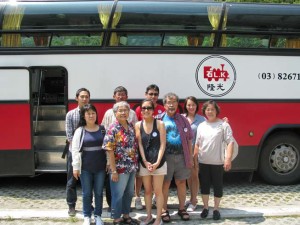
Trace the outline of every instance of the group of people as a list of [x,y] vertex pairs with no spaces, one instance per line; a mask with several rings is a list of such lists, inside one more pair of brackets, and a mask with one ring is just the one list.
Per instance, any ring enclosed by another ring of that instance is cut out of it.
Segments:
[[[80,178],[82,188],[84,225],[90,225],[93,210],[96,225],[104,224],[101,218],[103,201],[103,190],[106,182],[106,196],[108,204],[111,209],[111,216],[115,225],[122,224],[150,224],[159,225],[172,221],[167,207],[170,183],[174,177],[177,188],[177,192],[179,204],[178,213],[182,220],[189,220],[189,212],[196,210],[198,192],[200,187],[203,203],[203,209],[200,216],[205,219],[209,213],[209,202],[210,187],[213,186],[214,192],[214,200],[213,219],[220,220],[219,204],[223,193],[223,172],[231,169],[231,160],[234,140],[230,126],[226,121],[218,118],[220,111],[218,104],[212,100],[205,102],[202,108],[202,113],[205,117],[198,115],[198,109],[199,105],[196,98],[192,96],[185,99],[184,106],[184,113],[180,114],[178,109],[179,99],[175,93],[168,93],[163,98],[163,106],[158,104],[159,89],[157,85],[152,84],[146,88],[145,99],[135,111],[130,109],[130,105],[126,102],[128,95],[127,89],[121,86],[115,89],[113,97],[116,102],[104,115],[101,126],[98,122],[98,116],[96,107],[90,103],[90,92],[84,88],[79,89],[76,94],[77,108],[68,112],[66,118],[66,127],[67,139],[70,145],[67,163],[68,167],[67,180],[67,202],[69,206],[69,215],[75,215],[75,208],[77,199],[76,188],[76,181]],[[129,216],[132,199],[135,193],[138,200],[142,182],[144,187],[144,194],[147,216],[141,223],[135,219]],[[152,197],[153,193],[156,201],[156,218],[152,217]],[[187,182],[191,193],[190,199],[186,202],[186,186]],[[226,158],[222,159],[223,142],[227,144]],[[93,195],[95,208],[93,206]]]

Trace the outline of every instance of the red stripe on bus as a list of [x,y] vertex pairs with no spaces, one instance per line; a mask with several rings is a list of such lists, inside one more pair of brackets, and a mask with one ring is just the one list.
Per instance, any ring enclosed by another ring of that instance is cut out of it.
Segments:
[[0,135],[1,139],[0,150],[31,150],[31,127],[30,108],[30,104],[0,104],[0,110],[1,124]]
[[[260,103],[220,103],[221,113],[220,118],[224,117],[228,117],[233,133],[237,140],[240,146],[257,146],[260,142],[263,137],[268,131],[277,126],[282,124],[289,125],[300,125],[300,103],[280,103],[276,102],[272,103],[268,102],[269,103],[258,102]],[[253,136],[250,136],[250,132],[253,132]]]

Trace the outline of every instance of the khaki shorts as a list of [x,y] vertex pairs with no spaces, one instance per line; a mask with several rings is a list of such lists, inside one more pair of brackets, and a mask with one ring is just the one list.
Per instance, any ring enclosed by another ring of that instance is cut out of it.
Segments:
[[166,175],[167,173],[167,162],[165,162],[161,167],[152,172],[149,172],[148,169],[144,168],[141,164],[140,162],[140,165],[139,176],[149,176],[162,175]]
[[167,168],[167,175],[165,175],[165,180],[170,181],[171,181],[173,177],[178,180],[184,180],[189,179],[189,178],[191,175],[191,170],[192,169],[186,168],[185,163],[184,154],[166,154]]

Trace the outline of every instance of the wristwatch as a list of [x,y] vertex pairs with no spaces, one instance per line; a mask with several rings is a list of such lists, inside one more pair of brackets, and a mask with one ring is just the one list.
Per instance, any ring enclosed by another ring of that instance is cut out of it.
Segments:
[[115,170],[110,172],[113,174],[116,174],[118,172]]

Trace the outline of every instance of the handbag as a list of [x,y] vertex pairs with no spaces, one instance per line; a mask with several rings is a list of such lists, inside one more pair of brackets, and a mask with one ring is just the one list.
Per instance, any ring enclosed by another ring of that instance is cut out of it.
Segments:
[[[224,127],[222,124],[223,136],[223,150],[221,152],[221,156],[222,162],[224,162],[226,157],[227,151],[227,146],[228,146],[225,140],[225,132]],[[231,161],[233,161],[237,156],[239,151],[239,147],[237,142],[233,136],[233,149]]]
[[66,144],[63,151],[61,158],[64,159],[65,159],[65,157],[69,150],[69,142],[70,141],[66,140]]

